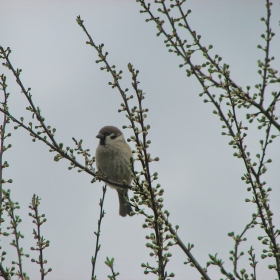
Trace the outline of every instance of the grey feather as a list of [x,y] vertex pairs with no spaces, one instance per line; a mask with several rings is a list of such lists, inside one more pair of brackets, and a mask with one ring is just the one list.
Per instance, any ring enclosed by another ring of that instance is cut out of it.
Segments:
[[131,205],[129,204],[128,197],[128,191],[125,191],[125,192],[117,190],[119,199],[119,215],[123,217],[125,217],[127,215],[131,216],[131,211],[133,211]]

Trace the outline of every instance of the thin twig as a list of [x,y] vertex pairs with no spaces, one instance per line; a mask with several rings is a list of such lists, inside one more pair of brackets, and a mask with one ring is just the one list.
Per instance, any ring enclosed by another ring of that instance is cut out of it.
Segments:
[[98,222],[98,231],[93,233],[96,235],[96,239],[95,254],[93,258],[92,256],[92,274],[91,278],[92,280],[96,280],[97,279],[95,275],[95,267],[98,253],[100,249],[101,245],[100,246],[99,241],[101,230],[101,225],[102,219],[103,219],[105,215],[105,211],[103,210],[105,197],[106,192],[107,188],[106,185],[102,187],[103,193],[102,199],[101,197],[99,204],[100,206],[100,216]]
[[234,274],[237,278],[241,280],[243,279],[239,274],[237,270],[237,268],[238,260],[240,256],[238,256],[238,248],[240,244],[243,240],[242,239],[243,235],[247,232],[247,230],[251,228],[254,224],[258,216],[259,215],[253,215],[253,217],[250,223],[246,225],[242,233],[239,235],[234,236],[234,233],[230,233],[229,236],[230,236],[234,239],[235,245],[234,243],[233,260],[234,270]]
[[18,229],[18,226],[21,221],[20,217],[16,215],[14,211],[19,208],[17,201],[15,204],[11,199],[10,196],[10,190],[6,191],[2,190],[3,192],[3,197],[4,195],[3,201],[7,201],[5,203],[5,207],[8,214],[11,220],[10,221],[10,225],[12,226],[8,227],[8,229],[12,229],[12,232],[11,232],[14,236],[15,237],[10,244],[16,248],[18,261],[14,262],[17,266],[18,264],[19,271],[15,274],[18,276],[23,280],[26,280],[25,273],[23,273],[22,262],[22,256],[30,257],[29,256],[29,255],[23,253],[23,248],[20,248],[19,241],[20,238],[23,238],[23,236]]
[[49,240],[45,240],[41,234],[41,228],[42,224],[46,222],[45,214],[39,215],[39,210],[38,208],[40,204],[40,198],[34,194],[32,198],[31,205],[28,207],[35,213],[29,213],[29,217],[30,216],[34,219],[32,223],[35,223],[37,227],[37,232],[34,228],[33,231],[34,239],[38,240],[37,241],[36,244],[36,248],[32,247],[31,248],[32,251],[37,250],[35,251],[39,251],[39,255],[38,260],[32,259],[30,260],[40,265],[40,270],[41,280],[44,280],[45,276],[46,275],[53,270],[50,268],[46,271],[43,265],[47,263],[47,261],[43,256],[43,250],[48,247],[49,247],[50,242]]
[[[0,128],[0,137],[1,141],[0,146],[0,225],[2,222],[2,199],[3,175],[3,167],[4,169],[3,162],[3,154],[6,149],[6,147],[4,151],[4,141],[7,136],[6,137],[5,132],[7,121],[7,115],[5,114],[3,114],[3,123]],[[6,77],[3,75],[0,76],[1,80],[1,83],[0,81],[1,88],[4,94],[4,100],[2,103],[3,108],[7,108],[7,102],[9,94],[8,94],[6,90],[7,86],[6,81]]]

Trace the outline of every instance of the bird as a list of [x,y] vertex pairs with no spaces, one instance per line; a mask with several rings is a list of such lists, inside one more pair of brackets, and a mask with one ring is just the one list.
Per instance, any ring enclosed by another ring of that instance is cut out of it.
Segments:
[[[130,159],[133,155],[130,147],[127,143],[121,130],[114,126],[105,126],[101,128],[96,138],[100,139],[99,143],[97,147],[95,156],[96,166],[99,174],[114,182],[121,183],[125,182],[126,185],[130,185],[132,180],[131,173],[130,163]],[[119,199],[119,215],[123,217],[127,215],[131,216],[132,207],[129,202],[128,189],[120,187],[110,183],[109,186],[117,191]]]

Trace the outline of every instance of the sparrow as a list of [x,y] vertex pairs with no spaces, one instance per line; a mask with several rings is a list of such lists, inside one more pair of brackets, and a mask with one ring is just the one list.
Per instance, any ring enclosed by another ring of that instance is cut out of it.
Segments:
[[[104,126],[99,132],[96,138],[100,139],[98,147],[97,146],[95,157],[98,173],[112,181],[123,184],[124,180],[126,185],[130,185],[132,180],[131,175],[130,163],[130,159],[132,156],[132,152],[130,147],[127,143],[122,132],[117,127],[111,126]],[[130,214],[132,210],[130,203],[129,205],[128,189],[123,188],[113,184],[109,184],[110,187],[117,190],[118,195],[119,199],[119,215],[123,217]]]

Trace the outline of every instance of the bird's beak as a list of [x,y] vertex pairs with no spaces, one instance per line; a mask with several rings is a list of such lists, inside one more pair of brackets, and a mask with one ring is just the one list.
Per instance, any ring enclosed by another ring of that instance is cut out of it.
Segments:
[[95,137],[98,138],[101,140],[104,140],[105,139],[105,135],[104,135],[100,133]]

